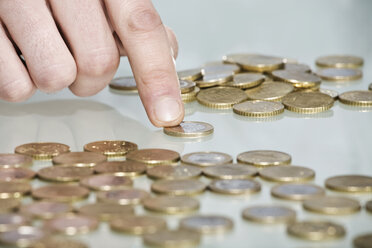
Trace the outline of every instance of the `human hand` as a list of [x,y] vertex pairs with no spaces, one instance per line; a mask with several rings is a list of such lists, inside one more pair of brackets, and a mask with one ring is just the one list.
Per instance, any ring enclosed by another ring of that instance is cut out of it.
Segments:
[[[156,126],[169,126],[176,125],[183,119],[184,113],[176,71],[172,56],[176,56],[178,51],[177,43],[174,33],[163,25],[158,13],[150,0],[34,0],[30,1],[14,0],[0,0],[0,98],[9,101],[23,101],[32,95],[36,89],[46,92],[54,92],[67,87],[77,96],[88,96],[96,94],[108,84],[114,75],[118,66],[120,54],[128,57],[139,91],[140,96],[150,121]],[[21,61],[19,54],[23,54],[27,67]]]

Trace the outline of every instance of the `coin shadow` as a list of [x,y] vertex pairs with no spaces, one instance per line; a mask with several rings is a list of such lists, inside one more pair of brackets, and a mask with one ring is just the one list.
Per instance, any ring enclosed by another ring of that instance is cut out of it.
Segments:
[[340,102],[338,105],[339,106],[343,109],[348,111],[361,112],[372,112],[372,106],[368,107],[363,107],[347,105]]
[[229,114],[233,112],[232,109],[233,108],[227,109],[219,109],[207,107],[203,105],[199,104],[197,106],[197,111],[205,113],[217,114],[224,115]]
[[293,118],[311,119],[329,118],[333,116],[334,115],[334,111],[330,109],[330,110],[325,111],[323,112],[312,114],[306,114],[296,113],[291,111],[285,110],[283,115],[286,117]]

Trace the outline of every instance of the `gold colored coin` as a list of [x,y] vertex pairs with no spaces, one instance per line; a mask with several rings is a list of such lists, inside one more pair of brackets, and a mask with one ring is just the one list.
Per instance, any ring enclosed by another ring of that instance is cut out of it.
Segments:
[[115,231],[138,235],[154,233],[167,228],[167,224],[165,220],[161,218],[152,216],[121,216],[110,221],[110,225],[111,229]]
[[247,57],[254,56],[260,56],[257,54],[241,53],[235,53],[237,54],[232,54],[224,55],[222,58],[222,59],[224,63],[233,64],[237,64],[237,62],[242,60]]
[[269,81],[263,83],[257,87],[245,90],[245,92],[248,96],[249,99],[254,100],[279,101],[283,98],[283,97],[292,92],[293,92],[294,88],[293,86],[287,83],[281,82]]
[[136,92],[138,91],[135,79],[133,79],[135,78],[130,76],[128,77],[121,77],[115,78],[110,82],[109,87],[113,89],[127,91],[131,91]]
[[339,175],[341,176],[336,176],[328,178],[325,183],[325,186],[330,189],[333,190],[347,192],[372,192],[372,177],[370,176],[358,175]]
[[161,180],[154,182],[151,186],[151,190],[156,193],[160,194],[175,195],[192,195],[199,194],[205,191],[207,186],[202,182],[195,179],[177,179],[173,180]]
[[84,151],[91,152],[93,152],[105,155],[108,157],[120,157],[125,156],[128,152],[139,149],[137,145],[131,142],[120,140],[109,140],[105,141],[98,141],[86,144],[84,147]]
[[211,178],[218,179],[243,179],[250,178],[255,176],[259,173],[258,172],[256,168],[252,166],[239,164],[227,164],[225,165],[215,166],[204,168],[203,171],[204,175]]
[[65,238],[50,237],[39,241],[31,246],[30,248],[88,248],[88,246],[86,244],[82,243],[79,241],[67,239]]
[[233,105],[233,112],[237,114],[245,116],[263,118],[280,114],[284,112],[284,107],[282,103],[276,102],[264,101],[259,100],[255,100],[251,101],[247,101]]
[[251,194],[258,193],[261,189],[261,184],[258,182],[252,179],[231,179],[227,180],[223,179],[218,179],[220,180],[215,180],[210,183],[208,187],[211,191],[222,194],[236,195],[245,194]]
[[212,134],[214,130],[213,126],[209,124],[204,122],[190,121],[182,121],[178,126],[168,127],[164,127],[163,132],[164,130],[164,133],[171,136],[192,138],[206,136]]
[[367,234],[360,235],[355,238],[354,237],[353,243],[354,247],[357,248],[372,248],[372,233],[365,233]]
[[24,167],[32,165],[32,157],[26,155],[20,154],[0,154],[0,168],[7,168],[20,167]]
[[242,73],[234,75],[233,80],[225,84],[227,86],[239,88],[244,89],[255,87],[259,85],[264,82],[266,78],[264,75],[257,73]]
[[94,171],[101,174],[106,173],[108,173],[113,174],[118,173],[123,175],[132,177],[139,176],[145,173],[146,171],[147,166],[145,164],[137,162],[131,161],[105,161],[107,162],[102,162],[98,164],[94,167]]
[[133,183],[132,179],[122,174],[121,174],[115,173],[117,174],[105,174],[95,175],[83,178],[80,182],[81,185],[88,188],[92,190],[102,191],[106,191],[110,190],[127,188],[132,186],[134,184]]
[[270,224],[285,223],[290,223],[295,221],[296,219],[296,212],[290,208],[282,206],[271,205],[262,205],[258,206],[254,206],[244,209],[242,215],[244,219],[255,222],[262,223]]
[[313,184],[303,183],[288,183],[284,184],[280,184],[276,186],[274,186],[271,190],[271,195],[275,197],[287,200],[291,200],[300,201],[311,199],[317,196],[321,196],[325,194],[325,190],[323,188]]
[[252,150],[254,151],[249,151],[241,153],[237,156],[237,161],[240,163],[251,165],[258,167],[267,167],[271,166],[288,165],[291,163],[291,157],[289,154],[282,152],[278,151],[266,150]]
[[179,161],[180,157],[179,153],[178,152],[166,149],[143,149],[134,151],[128,153],[126,157],[127,161],[134,161],[147,164],[150,165],[156,165],[173,164]]
[[196,86],[195,82],[186,80],[179,80],[180,87],[181,93],[182,94],[183,94],[187,93],[192,92],[194,91]]
[[371,200],[367,202],[366,205],[366,210],[370,212],[371,214],[372,212],[372,200]]
[[55,232],[67,235],[71,235],[84,234],[88,233],[97,229],[99,225],[97,218],[90,216],[86,216],[74,214],[70,214],[68,215],[56,217],[45,222],[45,227],[54,232]]
[[220,109],[228,109],[233,107],[233,105],[244,101],[247,100],[248,97],[243,90],[237,88],[229,87],[214,87],[216,88],[211,88],[200,91],[196,98],[200,104],[204,105],[208,107]]
[[39,160],[47,160],[52,159],[52,158],[61,154],[70,152],[70,147],[66,145],[59,143],[54,143],[48,142],[50,143],[44,142],[46,143],[30,143],[21,145],[15,148],[15,153],[22,154],[30,156],[34,159]]
[[83,178],[91,175],[95,172],[89,167],[77,167],[73,165],[62,165],[60,166],[46,167],[39,170],[38,173],[38,177],[44,180],[60,182],[70,182],[79,181]]
[[298,71],[278,70],[272,72],[272,75],[276,80],[285,82],[290,83],[295,87],[300,88],[310,88],[314,87],[319,86],[321,82],[321,78],[317,77],[316,75]]
[[185,248],[194,247],[199,245],[201,239],[200,235],[196,232],[184,230],[161,230],[161,231],[154,233],[144,235],[143,240],[146,245],[158,247],[171,248],[177,248],[175,247]]
[[197,232],[201,234],[218,234],[225,233],[232,230],[234,226],[234,225],[233,221],[229,218],[224,216],[214,215],[194,215],[196,216],[187,217],[181,220],[180,223],[180,228],[186,230],[193,231]]
[[39,227],[27,226],[21,226],[17,228],[3,233],[0,233],[0,242],[4,244],[18,247],[23,248],[27,248],[39,241],[47,237],[49,234],[45,229],[37,228]]
[[50,219],[57,216],[66,214],[73,211],[73,209],[71,205],[66,203],[49,201],[39,201],[24,205],[20,208],[20,213],[33,218],[44,219]]
[[232,74],[238,73],[240,71],[240,67],[236,65],[232,64],[224,64],[223,62],[217,61],[219,62],[212,62],[205,65],[203,67],[201,70],[201,71],[204,76],[210,74],[231,73]]
[[197,81],[195,81],[197,86],[200,88],[207,88],[215,86],[222,85],[232,80],[233,78],[233,73],[231,72],[220,72],[222,73],[218,73],[208,74],[204,75],[202,79],[200,79]]
[[149,193],[143,190],[139,189],[118,189],[120,190],[101,191],[96,194],[98,201],[103,202],[120,204],[121,205],[130,205],[139,204],[143,202],[146,198],[150,197]]
[[360,79],[362,76],[362,71],[358,69],[348,68],[327,68],[319,70],[318,70],[316,74],[321,78],[324,80],[333,81],[350,81]]
[[347,197],[333,196],[318,196],[304,201],[303,204],[304,209],[314,212],[319,213],[333,215],[340,215],[351,214],[360,211],[361,207],[359,201]]
[[89,216],[96,217],[103,221],[108,221],[122,215],[132,215],[134,214],[134,210],[132,206],[124,205],[122,205],[115,203],[100,202],[98,203],[88,204],[83,206],[78,209],[78,212],[85,216]]
[[351,91],[345,92],[339,95],[339,101],[343,103],[348,105],[364,107],[368,107],[372,106],[372,91],[366,91]]
[[147,169],[147,176],[153,179],[165,179],[169,180],[182,179],[190,179],[198,177],[202,174],[202,170],[201,169],[194,166],[184,165],[170,166],[172,165],[163,165],[165,166],[160,166],[154,167]]
[[252,55],[247,55],[235,58],[235,62],[245,70],[249,71],[260,72],[268,72],[282,68],[284,67],[283,59],[281,58],[270,56],[262,55],[258,55],[258,54],[254,55],[250,54]]
[[15,229],[16,228],[20,226],[27,225],[30,221],[31,220],[27,217],[20,214],[10,213],[2,213],[4,214],[0,214],[0,233]]
[[344,237],[346,233],[344,227],[338,224],[332,222],[324,221],[303,221],[301,222],[297,222],[290,224],[287,228],[287,232],[292,236],[303,239],[317,241],[330,240]]
[[334,99],[337,99],[339,94],[337,91],[332,90],[328,89],[320,88],[319,91],[321,93],[326,94],[330,96]]
[[356,56],[346,55],[328,55],[330,56],[325,56],[317,58],[316,63],[317,66],[324,67],[345,68],[356,68],[362,66],[364,62],[362,58]]
[[20,202],[19,200],[15,198],[11,198],[3,199],[0,198],[0,214],[3,213],[12,212],[19,208],[20,204]]
[[193,91],[189,93],[187,93],[181,94],[182,101],[185,103],[191,102],[195,100],[196,100],[196,95],[200,92],[200,88],[196,87],[195,87],[194,91]]
[[89,190],[85,188],[80,186],[68,185],[46,185],[48,186],[43,186],[32,190],[32,196],[37,199],[42,199],[61,202],[66,202],[80,200],[88,197],[89,193]]
[[260,177],[266,180],[277,182],[300,182],[312,180],[315,176],[315,172],[312,169],[304,167],[298,166],[272,166],[274,167],[269,167],[261,169],[259,172]]
[[0,199],[15,198],[19,198],[27,194],[31,191],[31,185],[27,182],[15,182],[11,181],[13,182],[0,182]]
[[23,181],[30,180],[35,177],[36,173],[33,171],[29,169],[25,168],[0,168],[0,181]]
[[158,197],[146,198],[143,202],[144,208],[150,211],[159,212],[169,214],[183,214],[193,212],[199,209],[200,205],[198,200],[188,196],[156,196]]
[[180,80],[187,80],[194,81],[202,77],[201,69],[199,68],[197,69],[190,69],[177,72],[178,76]]
[[311,72],[311,68],[307,65],[306,64],[294,63],[285,63],[284,68],[284,70],[291,71],[296,71],[309,73]]
[[205,166],[212,166],[221,165],[229,163],[231,163],[233,160],[231,156],[225,153],[217,152],[195,152],[193,153],[189,153],[182,156],[181,161],[182,163],[204,167]]
[[52,162],[56,165],[65,164],[74,165],[80,167],[92,167],[101,162],[107,161],[107,157],[104,155],[92,152],[68,152],[70,153],[62,154],[53,158]]
[[322,112],[327,110],[331,108],[334,103],[334,99],[329,95],[318,92],[296,92],[288,95],[284,97],[282,102],[286,109],[303,114],[312,114]]

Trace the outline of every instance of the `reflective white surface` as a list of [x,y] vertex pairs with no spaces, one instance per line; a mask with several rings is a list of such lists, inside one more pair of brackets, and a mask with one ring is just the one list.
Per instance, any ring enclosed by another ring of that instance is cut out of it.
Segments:
[[[340,174],[361,174],[372,175],[372,108],[362,110],[346,106],[337,101],[331,110],[315,115],[301,115],[287,111],[278,117],[258,121],[233,114],[231,110],[215,110],[201,106],[196,102],[186,104],[186,120],[206,121],[215,127],[214,135],[197,140],[168,137],[149,123],[137,94],[117,94],[107,88],[96,96],[87,98],[77,98],[66,90],[50,96],[39,92],[25,103],[10,103],[0,102],[0,152],[12,152],[16,146],[27,142],[54,141],[70,145],[73,151],[82,150],[84,144],[92,141],[106,139],[123,139],[137,143],[140,148],[166,148],[175,150],[183,154],[191,152],[208,150],[225,152],[235,157],[240,152],[258,149],[269,149],[283,151],[292,155],[293,164],[310,167],[316,171],[315,183],[323,186],[325,178]],[[293,58],[310,65],[315,71],[314,62],[318,56],[330,54],[350,54],[362,56],[365,60],[363,80],[342,83],[324,82],[321,86],[341,92],[355,89],[366,90],[372,81],[372,1],[322,1],[283,1],[203,0],[176,1],[164,0],[155,3],[166,24],[173,28],[178,36],[180,47],[177,69],[186,69],[196,67],[206,62],[218,60],[226,53],[239,52],[254,52]],[[258,195],[230,197],[207,192],[199,196],[201,203],[200,213],[210,213],[230,216],[235,222],[234,231],[222,236],[205,236],[200,247],[351,247],[351,241],[356,235],[372,231],[372,215],[363,210],[356,214],[345,216],[325,216],[304,211],[300,203],[278,200],[270,196],[270,189],[274,184],[258,179],[264,187]],[[284,225],[264,225],[254,224],[243,220],[241,216],[242,208],[260,203],[276,203],[293,207],[297,212],[299,220],[312,219],[327,219],[343,224],[347,230],[347,236],[340,240],[325,242],[311,242],[288,237]],[[80,238],[94,248],[142,247],[142,238],[112,233],[105,222],[99,230]],[[143,177],[135,179],[135,186],[149,190],[151,181]],[[125,57],[116,76],[130,75],[130,69]],[[368,199],[372,199],[372,194],[353,194],[363,205]],[[176,227],[179,216],[167,217],[170,227]],[[39,162],[34,169],[46,166],[47,162]],[[144,212],[139,206],[138,213]],[[328,190],[327,194],[337,194]],[[92,193],[90,200],[95,200]],[[208,183],[206,178],[200,179]]]

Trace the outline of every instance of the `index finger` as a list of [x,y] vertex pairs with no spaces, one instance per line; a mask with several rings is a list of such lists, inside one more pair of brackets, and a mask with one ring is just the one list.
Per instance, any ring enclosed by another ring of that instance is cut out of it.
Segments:
[[150,0],[105,0],[106,7],[115,30],[122,42],[127,54],[139,91],[140,96],[150,121],[156,126],[173,126],[179,124],[182,120],[184,115],[183,104],[180,95],[180,91],[178,79],[173,60],[171,48],[164,25],[163,25],[159,15]]

